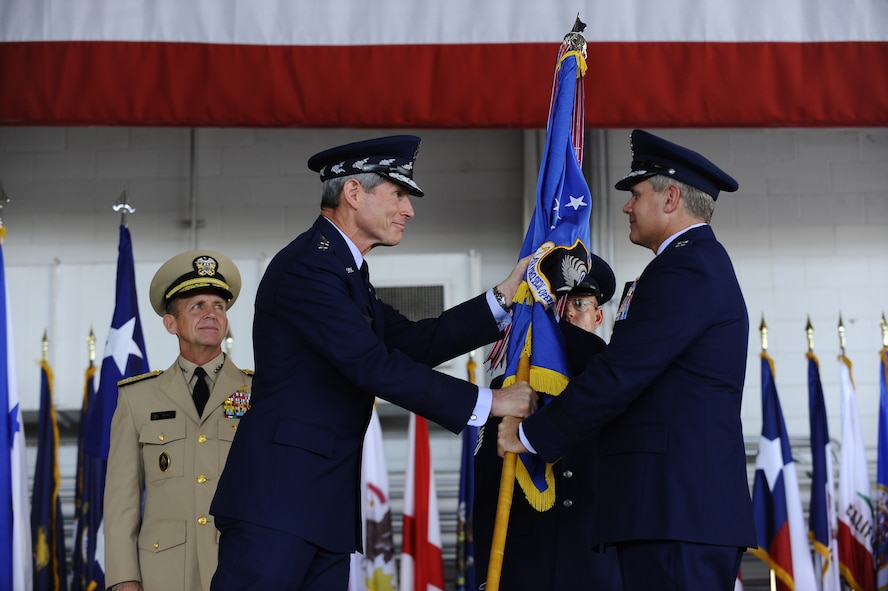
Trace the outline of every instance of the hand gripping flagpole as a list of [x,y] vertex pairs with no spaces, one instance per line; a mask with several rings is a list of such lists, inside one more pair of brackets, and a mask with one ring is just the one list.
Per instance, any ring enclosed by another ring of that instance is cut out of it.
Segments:
[[[588,226],[590,210],[579,206],[591,207],[591,202],[585,203],[582,197],[590,194],[581,170],[585,111],[582,88],[582,78],[585,72],[585,39],[582,34],[586,26],[577,16],[573,29],[565,37],[559,51],[550,107],[546,146],[537,189],[537,203],[520,257],[539,251],[544,243],[570,245],[579,240],[588,244]],[[531,375],[530,339],[521,334],[524,329],[530,337],[530,325],[527,321],[528,316],[535,318],[534,307],[544,307],[540,301],[535,302],[526,281],[518,290],[513,307],[513,322],[508,339],[507,383],[514,374],[514,382],[526,381],[539,390]],[[498,591],[503,562],[506,537],[518,465],[518,454],[507,452],[504,457],[485,591]],[[576,205],[572,215],[560,207],[565,190],[581,197],[571,201]],[[543,358],[534,360],[534,366],[546,367]],[[569,58],[573,67],[561,67]],[[559,390],[541,390],[556,394],[563,389],[563,384]],[[523,328],[515,328],[523,322]]]

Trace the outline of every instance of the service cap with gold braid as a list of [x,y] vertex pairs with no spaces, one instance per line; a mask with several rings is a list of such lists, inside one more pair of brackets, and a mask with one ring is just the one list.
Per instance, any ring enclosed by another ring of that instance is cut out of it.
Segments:
[[238,269],[230,258],[218,252],[204,249],[198,249],[176,255],[163,264],[153,277],[150,285],[149,296],[152,307],[158,315],[165,316],[168,304],[177,297],[186,297],[204,292],[217,293],[227,300],[229,310],[238,297],[241,286],[241,277]]

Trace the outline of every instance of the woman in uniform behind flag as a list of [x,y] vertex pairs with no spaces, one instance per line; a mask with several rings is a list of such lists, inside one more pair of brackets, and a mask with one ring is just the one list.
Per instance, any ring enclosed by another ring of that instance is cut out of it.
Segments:
[[[591,547],[590,531],[594,526],[590,514],[595,489],[596,471],[594,447],[597,443],[596,435],[575,447],[552,466],[555,495],[554,505],[544,512],[534,508],[520,487],[516,487],[513,497],[505,543],[500,588],[511,591],[529,590],[546,591],[593,588],[597,591],[623,591],[615,550]],[[553,252],[552,261],[540,263],[549,270],[547,280],[566,302],[559,301],[558,309],[563,311],[559,324],[571,375],[581,372],[590,358],[603,350],[607,343],[594,333],[603,321],[603,305],[611,299],[615,291],[615,275],[606,261],[593,254],[587,275],[577,285],[562,275],[562,259],[570,254],[559,248]],[[481,429],[475,454],[475,500],[473,512],[473,526],[476,578],[480,589],[485,589],[503,462],[497,454],[496,433],[500,418],[491,418]],[[493,378],[491,388],[501,387],[503,375]]]

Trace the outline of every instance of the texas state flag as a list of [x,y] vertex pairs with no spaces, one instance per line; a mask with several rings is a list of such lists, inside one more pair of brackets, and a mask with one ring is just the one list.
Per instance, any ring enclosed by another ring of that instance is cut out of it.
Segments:
[[762,406],[763,424],[756,465],[756,471],[753,492],[753,502],[759,548],[750,550],[766,563],[776,573],[777,591],[810,590],[816,589],[807,533],[800,496],[796,469],[791,453],[789,440],[774,380],[773,361],[766,353],[762,353]]

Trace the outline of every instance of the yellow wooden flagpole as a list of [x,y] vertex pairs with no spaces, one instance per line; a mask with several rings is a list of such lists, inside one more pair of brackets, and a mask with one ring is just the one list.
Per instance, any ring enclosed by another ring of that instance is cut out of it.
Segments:
[[[498,591],[501,575],[506,537],[513,496],[517,463],[517,454],[510,452],[506,452],[504,458],[492,541],[485,591]],[[516,381],[522,381],[529,382],[530,361],[529,356],[521,355],[516,373]]]

